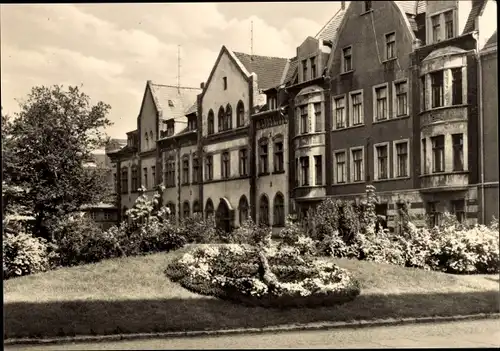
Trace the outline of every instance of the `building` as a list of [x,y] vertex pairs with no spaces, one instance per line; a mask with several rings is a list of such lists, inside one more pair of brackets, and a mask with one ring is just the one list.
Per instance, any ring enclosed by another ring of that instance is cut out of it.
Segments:
[[200,89],[163,86],[148,82],[135,131],[129,133],[128,145],[111,157],[117,162],[117,183],[121,193],[119,205],[123,210],[131,207],[137,196],[136,190],[143,183],[149,193],[161,182],[167,187],[162,200],[179,219],[196,213],[215,214],[218,225],[228,231],[239,226],[248,216],[277,228],[283,226],[287,214],[304,215],[308,209],[328,197],[343,199],[359,199],[364,196],[367,184],[375,185],[379,198],[377,214],[387,217],[387,227],[397,231],[404,204],[419,226],[425,224],[426,214],[437,224],[445,211],[455,213],[459,220],[471,223],[488,221],[493,214],[498,215],[498,135],[490,132],[497,129],[496,75],[483,73],[492,71],[496,61],[496,26],[486,25],[496,22],[496,2],[488,0],[467,1],[357,1],[345,3],[316,36],[305,38],[292,59],[235,53],[223,46],[206,82],[200,85]]

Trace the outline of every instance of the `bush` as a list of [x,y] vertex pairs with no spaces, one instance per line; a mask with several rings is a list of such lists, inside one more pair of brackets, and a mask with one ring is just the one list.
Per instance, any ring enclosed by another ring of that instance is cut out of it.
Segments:
[[196,213],[192,216],[187,218],[181,219],[179,226],[179,234],[185,238],[187,243],[202,243],[223,242],[227,242],[228,240],[227,234],[221,232],[220,230],[216,229],[214,216],[205,219],[202,214]]
[[258,257],[258,249],[254,246],[235,244],[221,246],[198,248],[182,256],[168,266],[166,272],[169,278],[194,292],[256,306],[285,308],[301,306],[334,305],[350,301],[356,297],[360,292],[359,284],[350,277],[348,273],[332,264],[315,263],[309,264],[300,257],[298,249],[287,246],[287,251],[283,245],[280,249],[266,250],[269,260],[271,271],[279,279],[272,284],[266,282],[262,277],[262,267]]
[[58,256],[54,252],[52,247],[42,238],[38,238],[24,232],[12,233],[3,232],[3,279],[8,279],[14,277],[27,275],[45,271],[51,268],[54,260]]

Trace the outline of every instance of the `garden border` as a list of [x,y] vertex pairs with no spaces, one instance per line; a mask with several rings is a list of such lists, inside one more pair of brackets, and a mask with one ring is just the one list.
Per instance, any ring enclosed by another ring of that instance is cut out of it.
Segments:
[[105,342],[159,338],[170,338],[229,335],[238,334],[272,333],[279,332],[338,329],[343,328],[357,328],[404,325],[412,324],[439,323],[458,321],[489,319],[500,319],[500,313],[480,313],[482,314],[449,316],[445,317],[428,317],[374,320],[376,321],[363,320],[348,322],[325,322],[311,323],[299,325],[282,325],[270,327],[258,328],[247,328],[193,331],[177,332],[141,333],[119,334],[110,335],[63,337],[42,339],[32,338],[10,338],[4,341],[4,346],[15,345],[59,344],[76,342],[80,343],[87,342]]

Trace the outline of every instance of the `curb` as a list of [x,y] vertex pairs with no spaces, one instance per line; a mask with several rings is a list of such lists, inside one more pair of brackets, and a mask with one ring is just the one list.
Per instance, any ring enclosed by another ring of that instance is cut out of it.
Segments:
[[56,344],[69,343],[98,342],[107,342],[129,340],[136,340],[158,338],[174,338],[187,337],[216,336],[240,334],[273,333],[296,331],[305,331],[322,330],[348,328],[359,328],[389,326],[395,326],[413,324],[436,323],[440,323],[456,321],[466,321],[486,319],[500,319],[500,313],[483,313],[481,314],[452,316],[444,317],[427,317],[395,319],[390,319],[371,321],[364,320],[349,322],[332,322],[314,323],[299,325],[284,325],[272,327],[256,328],[246,328],[219,330],[211,330],[176,332],[142,333],[119,334],[113,335],[64,337],[40,339],[32,338],[15,338],[4,340],[4,346],[13,345],[24,345]]

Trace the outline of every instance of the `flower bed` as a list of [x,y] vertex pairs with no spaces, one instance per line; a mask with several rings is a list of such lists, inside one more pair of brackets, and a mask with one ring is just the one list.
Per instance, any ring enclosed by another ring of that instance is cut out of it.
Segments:
[[255,248],[237,244],[231,244],[215,247],[206,247],[198,248],[185,254],[169,265],[166,272],[171,280],[179,283],[184,287],[194,292],[255,306],[283,308],[288,307],[306,307],[336,305],[352,301],[360,292],[358,281],[351,278],[347,271],[336,266],[332,263],[311,262],[284,250],[267,250],[265,254],[269,261],[271,273],[276,278],[272,283],[264,281],[258,253]]

